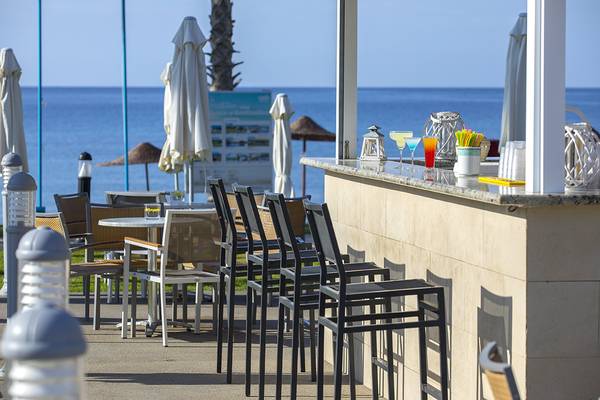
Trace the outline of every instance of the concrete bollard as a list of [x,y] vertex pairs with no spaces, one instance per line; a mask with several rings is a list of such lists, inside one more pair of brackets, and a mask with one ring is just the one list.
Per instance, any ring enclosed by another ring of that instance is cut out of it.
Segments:
[[[1,162],[3,183],[2,198],[2,210],[3,232],[3,238],[7,237],[6,233],[7,209],[6,205],[7,203],[7,192],[6,190],[8,182],[13,175],[23,170],[23,165],[22,160],[19,155],[13,152],[9,152],[3,157]],[[3,285],[0,291],[0,297],[6,298],[7,294],[7,272],[5,268],[3,280]],[[4,265],[7,265],[8,252],[4,251]]]
[[91,198],[91,190],[92,168],[92,156],[87,152],[82,152],[79,157],[78,168],[78,193],[87,193],[90,200]]
[[64,237],[48,227],[41,227],[29,231],[20,240],[16,255],[18,260],[20,281],[19,296],[20,309],[30,308],[35,304],[41,301],[46,301],[59,307],[67,308],[68,298],[69,263],[70,253],[68,245]]
[[7,275],[7,318],[10,318],[17,311],[18,301],[18,275],[16,253],[19,242],[23,235],[33,228],[35,223],[35,197],[37,186],[34,179],[28,174],[23,172],[18,172],[9,179],[7,186],[7,196],[6,207],[7,205],[6,235],[4,238],[4,250],[7,255],[5,266],[5,271]]
[[50,399],[63,399],[76,400],[84,398],[83,369],[83,357],[87,346],[79,324],[66,310],[42,301],[31,308],[25,309],[14,315],[2,338],[0,350],[7,363],[8,378],[7,387],[8,398],[33,400]]

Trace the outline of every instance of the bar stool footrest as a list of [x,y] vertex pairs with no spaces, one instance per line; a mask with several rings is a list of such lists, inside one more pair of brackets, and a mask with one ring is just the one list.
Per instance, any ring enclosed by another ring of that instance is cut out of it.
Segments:
[[437,400],[442,400],[442,392],[438,389],[429,384],[424,384],[422,385],[421,386],[421,391],[436,399]]

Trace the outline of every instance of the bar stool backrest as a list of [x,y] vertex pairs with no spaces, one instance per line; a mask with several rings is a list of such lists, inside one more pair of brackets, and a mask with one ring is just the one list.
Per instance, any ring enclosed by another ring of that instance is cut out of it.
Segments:
[[263,250],[266,251],[268,247],[265,233],[256,202],[251,186],[234,185],[233,187],[236,197],[241,217],[248,237],[249,247],[249,251],[252,252],[254,245],[254,237],[258,236],[263,246]]
[[327,273],[327,262],[336,269],[339,276],[340,288],[340,292],[345,290],[346,283],[344,266],[330,215],[328,210],[327,203],[319,204],[304,200],[304,207],[306,211],[307,217],[321,266],[321,283],[324,284],[324,277]]
[[[265,195],[267,206],[268,206],[273,224],[280,247],[280,253],[283,254],[287,253],[288,248],[292,250],[296,260],[300,261],[300,253],[297,240],[293,229],[285,198],[282,194],[266,193]],[[300,274],[299,270],[295,273]]]
[[229,204],[223,181],[219,178],[212,178],[207,180],[213,199],[218,218],[219,224],[221,228],[221,241],[230,244],[237,238],[237,231],[233,214]]
[[521,398],[519,394],[515,379],[510,365],[502,362],[495,342],[490,342],[485,346],[480,355],[480,364],[487,378],[495,400],[520,400]]

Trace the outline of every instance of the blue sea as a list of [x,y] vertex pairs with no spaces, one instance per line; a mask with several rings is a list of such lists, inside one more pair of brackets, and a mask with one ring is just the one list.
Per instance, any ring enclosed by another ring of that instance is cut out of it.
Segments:
[[[77,163],[79,154],[84,150],[92,154],[94,163],[111,160],[121,155],[123,144],[120,88],[45,88],[44,95],[42,162],[43,170],[42,193],[43,205],[49,210],[55,209],[52,197],[55,193],[74,193],[77,187]],[[447,110],[460,111],[468,127],[485,133],[488,137],[495,138],[499,136],[503,94],[502,88],[479,89],[393,88],[365,88],[359,90],[358,121],[359,139],[371,124],[379,125],[386,134],[386,149],[389,156],[397,157],[398,153],[393,143],[387,136],[388,130],[411,130],[419,134],[430,112]],[[141,142],[148,141],[160,148],[165,140],[162,117],[163,88],[129,88],[129,138],[130,148]],[[298,116],[308,115],[328,130],[335,131],[335,88],[272,88],[272,94],[287,93]],[[37,180],[37,112],[35,88],[23,88],[25,126],[31,172]],[[105,190],[124,190],[123,167],[104,167],[94,166],[92,184],[92,201],[103,202]],[[581,109],[595,126],[600,126],[600,89],[569,89],[567,93],[567,103]],[[323,200],[323,173],[308,168],[307,191],[317,201]],[[150,166],[151,190],[173,190],[172,176],[163,173],[155,166]],[[308,144],[307,156],[332,157],[335,153],[335,143],[312,142]],[[145,190],[144,165],[132,165],[130,169],[130,190]],[[294,158],[292,179],[299,192],[300,186],[301,167],[298,162],[301,155],[301,142],[294,142],[293,153]]]

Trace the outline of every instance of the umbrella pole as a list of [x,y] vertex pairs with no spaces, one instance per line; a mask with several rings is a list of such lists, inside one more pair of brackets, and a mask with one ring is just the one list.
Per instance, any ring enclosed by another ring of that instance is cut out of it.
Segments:
[[[306,165],[302,165],[302,175],[301,180],[302,196],[303,198],[306,194]],[[302,157],[306,156],[307,143],[305,138],[303,141],[302,153]]]
[[145,169],[146,187],[146,191],[150,191],[149,178],[149,174],[148,163],[145,163]]
[[194,194],[193,173],[193,166],[194,162],[191,158],[188,165],[188,190],[189,192],[188,201],[190,205],[193,203],[194,199]]

